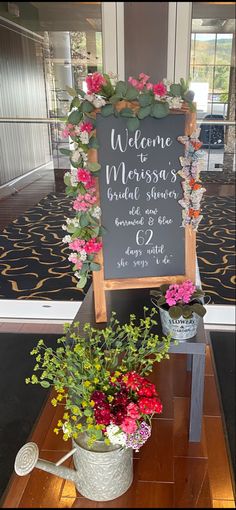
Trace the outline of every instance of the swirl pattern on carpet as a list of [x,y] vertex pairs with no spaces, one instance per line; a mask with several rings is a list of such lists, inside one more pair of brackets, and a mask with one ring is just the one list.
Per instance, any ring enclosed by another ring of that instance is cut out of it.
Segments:
[[[83,291],[76,288],[76,281],[68,257],[70,250],[61,242],[65,233],[62,229],[62,225],[68,216],[74,217],[71,207],[71,200],[63,194],[56,195],[50,194],[42,200],[37,205],[15,220],[4,229],[0,236],[0,299],[45,300],[82,301],[90,285]],[[203,289],[211,298],[210,304],[235,304],[235,198],[226,198],[211,196],[205,196],[203,203],[203,219],[199,226],[199,230],[197,234],[197,249],[198,261]]]
[[67,245],[62,243],[62,239],[66,233],[62,229],[62,224],[65,223],[65,218],[69,216],[74,217],[71,208],[71,200],[63,194],[58,195],[50,194],[40,201],[37,205],[30,209],[23,215],[16,219],[3,230],[0,236],[0,299],[45,300],[82,301],[89,287],[82,291],[76,288],[77,281],[73,274],[71,262],[68,261],[69,250]]
[[205,196],[202,206],[203,212],[203,218],[199,226],[197,237],[197,249],[198,261],[202,284],[203,289],[211,298],[210,304],[235,304],[235,285],[236,281],[235,270],[235,199],[232,197],[226,197]]

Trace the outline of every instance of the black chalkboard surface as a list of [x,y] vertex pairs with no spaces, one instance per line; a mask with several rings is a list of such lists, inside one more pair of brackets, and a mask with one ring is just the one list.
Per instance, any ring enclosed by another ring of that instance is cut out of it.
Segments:
[[99,176],[100,198],[102,213],[101,223],[105,230],[103,237],[104,276],[106,281],[110,279],[157,277],[185,274],[185,229],[181,226],[182,220],[182,209],[178,201],[182,196],[181,177],[176,173],[181,167],[178,157],[184,154],[184,146],[176,140],[178,136],[184,135],[185,129],[185,114],[172,115],[159,119],[148,117],[142,120],[139,129],[134,132],[128,130],[125,118],[111,116],[104,119],[101,114],[97,114],[96,121],[96,128],[99,145],[98,154],[98,160],[101,165]]

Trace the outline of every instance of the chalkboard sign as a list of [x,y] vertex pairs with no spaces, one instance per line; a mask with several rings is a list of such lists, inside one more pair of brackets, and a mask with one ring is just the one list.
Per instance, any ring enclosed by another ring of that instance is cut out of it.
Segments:
[[185,229],[181,227],[182,219],[182,208],[178,202],[182,195],[181,178],[177,173],[181,167],[179,158],[184,152],[184,146],[177,141],[177,137],[185,131],[185,114],[176,116],[175,122],[170,123],[170,118],[156,119],[148,117],[141,122],[140,128],[133,133],[128,130],[126,119],[110,117],[104,118],[97,114],[96,126],[99,145],[98,154],[98,160],[101,165],[99,181],[100,187],[100,199],[102,214],[102,224],[105,229],[103,240],[104,271],[105,279],[122,278],[130,278],[184,274],[185,270]]
[[96,258],[101,266],[101,270],[93,273],[94,297],[95,301],[96,321],[103,322],[107,321],[105,290],[157,287],[164,283],[178,283],[187,278],[195,280],[196,235],[190,226],[182,227],[182,209],[179,202],[183,195],[180,177],[177,172],[181,169],[179,157],[184,155],[184,145],[177,140],[179,136],[192,133],[194,129],[193,113],[177,111],[160,120],[149,116],[142,120],[138,129],[133,132],[128,130],[125,118],[112,116],[103,118],[100,113],[96,113],[96,134],[99,145],[98,150],[91,149],[89,157],[91,161],[98,161],[101,166],[97,187],[97,191],[102,213],[101,222],[104,229],[103,240],[103,248]]

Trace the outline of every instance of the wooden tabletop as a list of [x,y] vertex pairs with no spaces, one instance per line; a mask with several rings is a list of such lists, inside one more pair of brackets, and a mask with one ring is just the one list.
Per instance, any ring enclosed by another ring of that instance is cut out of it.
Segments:
[[[157,386],[163,405],[163,413],[153,420],[152,435],[139,452],[134,454],[134,481],[130,489],[122,496],[110,502],[95,502],[82,497],[76,490],[74,484],[35,468],[32,473],[24,477],[20,477],[13,473],[12,477],[2,500],[2,508],[145,508],[177,508],[182,506],[190,508],[210,508],[217,505],[214,501],[227,501],[232,504],[234,500],[226,447],[225,443],[220,408],[215,383],[209,347],[207,347],[207,360],[205,378],[205,392],[203,424],[201,442],[189,444],[188,437],[190,388],[191,376],[186,370],[186,354],[171,354],[169,359],[156,364],[150,378]],[[49,403],[53,395],[51,393],[29,439],[38,444],[41,458],[56,462],[71,449],[71,441],[64,442],[60,435],[55,435],[53,430],[63,413],[63,404],[55,408]],[[149,307],[148,294],[144,291],[134,291],[134,301],[129,300],[130,306],[128,310],[127,300],[122,300],[122,294],[118,295],[119,291],[108,293],[108,304],[112,310],[115,303],[118,299],[118,318],[125,318],[130,312],[139,314],[142,310],[143,302]],[[80,320],[81,324],[91,320],[93,301],[92,290],[87,295],[75,320]],[[64,465],[73,465],[72,459],[68,459]]]

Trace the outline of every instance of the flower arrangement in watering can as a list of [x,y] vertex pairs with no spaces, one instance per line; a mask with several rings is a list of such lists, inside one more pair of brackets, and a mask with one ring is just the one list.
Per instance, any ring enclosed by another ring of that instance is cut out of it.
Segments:
[[[18,453],[15,463],[15,471],[21,475],[26,474],[35,466],[62,477],[73,480],[80,494],[92,500],[100,501],[111,500],[123,494],[131,485],[133,478],[133,450],[138,451],[151,435],[151,421],[154,414],[162,412],[162,404],[156,388],[146,377],[152,371],[154,363],[168,357],[170,337],[160,339],[155,332],[157,311],[154,307],[148,314],[148,308],[144,307],[144,317],[139,319],[133,313],[128,323],[121,325],[113,311],[110,321],[105,329],[96,329],[87,323],[81,328],[79,323],[65,326],[65,335],[57,340],[58,346],[55,350],[45,346],[44,341],[40,340],[37,345],[30,353],[36,357],[35,374],[26,379],[27,383],[38,384],[46,388],[52,385],[56,393],[51,401],[53,406],[62,406],[62,416],[54,430],[57,435],[62,431],[64,441],[71,439],[73,448],[68,454],[55,464],[38,459],[38,447],[33,443],[28,443]],[[59,466],[69,455],[73,455],[75,470]]]
[[159,308],[163,333],[166,335],[171,334],[172,338],[179,340],[185,340],[192,337],[196,334],[200,317],[204,316],[206,312],[206,308],[202,305],[202,299],[206,293],[196,287],[191,280],[187,280],[180,284],[164,284],[160,286],[160,289],[151,291],[152,303]]

